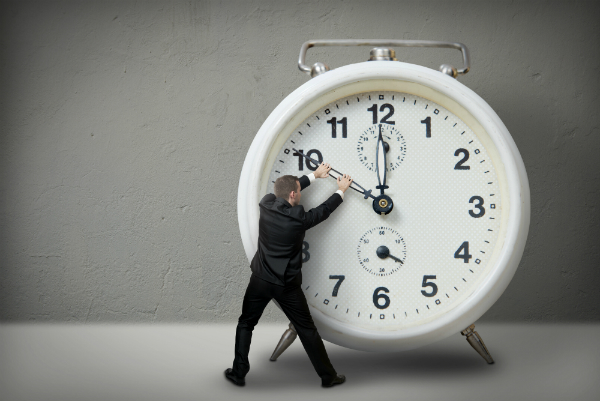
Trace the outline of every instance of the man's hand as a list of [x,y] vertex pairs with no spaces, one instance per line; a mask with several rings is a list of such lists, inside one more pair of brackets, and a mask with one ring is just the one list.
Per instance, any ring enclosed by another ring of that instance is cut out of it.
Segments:
[[329,172],[331,169],[331,167],[329,163],[322,162],[317,169],[313,174],[314,174],[315,178],[325,178],[329,176]]
[[350,175],[344,174],[343,177],[338,177],[337,180],[338,185],[339,189],[340,190],[345,193],[345,192],[350,186],[353,180],[351,179]]

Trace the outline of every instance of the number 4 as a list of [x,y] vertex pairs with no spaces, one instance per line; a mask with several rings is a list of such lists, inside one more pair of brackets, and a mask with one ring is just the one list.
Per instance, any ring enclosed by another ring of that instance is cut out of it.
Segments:
[[[453,257],[458,259],[461,258],[464,260],[464,263],[468,263],[470,258],[472,258],[472,256],[469,252],[469,243],[470,242],[466,241],[461,244],[461,245],[455,253]],[[461,254],[461,251],[465,252]]]

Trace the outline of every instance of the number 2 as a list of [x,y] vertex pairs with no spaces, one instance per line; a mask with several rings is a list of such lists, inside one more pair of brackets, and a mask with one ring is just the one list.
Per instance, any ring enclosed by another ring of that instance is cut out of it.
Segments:
[[456,170],[470,170],[470,166],[465,166],[464,164],[469,158],[469,151],[463,148],[459,149],[458,148],[454,154],[456,156],[460,156],[458,155],[463,154],[463,158],[457,162],[454,168]]

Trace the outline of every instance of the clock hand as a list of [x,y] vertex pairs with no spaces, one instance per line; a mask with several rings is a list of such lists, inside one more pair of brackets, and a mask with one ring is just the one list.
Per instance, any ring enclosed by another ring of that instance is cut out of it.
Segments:
[[[350,188],[362,194],[366,200],[369,197],[376,199],[376,197],[371,194],[372,190],[367,190],[361,186],[355,181],[353,180],[352,184],[351,184]],[[313,163],[318,166],[320,162],[308,156],[293,147],[292,149],[296,152],[305,158]],[[340,177],[344,175],[331,167],[331,171],[335,171]],[[337,181],[338,177],[334,177],[330,172],[329,176]],[[353,187],[352,185],[356,185],[359,189]]]
[[[388,145],[383,141],[382,132],[382,124],[379,124],[379,134],[377,143],[376,164],[376,171],[379,183],[376,189],[380,189],[382,195],[384,195],[384,190],[389,188],[386,184],[386,156],[387,150],[385,145]],[[389,144],[387,148],[389,149]]]
[[385,189],[389,188],[386,184],[386,154],[389,149],[389,144],[383,141],[382,130],[382,124],[379,124],[379,132],[376,153],[376,171],[379,182],[379,184],[375,189],[380,189],[381,193],[373,202],[373,208],[376,213],[382,215],[389,214],[393,208],[393,202],[391,198],[383,192]]
[[382,245],[377,248],[376,253],[379,258],[384,259],[388,257],[392,258],[394,260],[399,263],[403,264],[402,260],[394,256],[389,253],[389,248],[386,246]]

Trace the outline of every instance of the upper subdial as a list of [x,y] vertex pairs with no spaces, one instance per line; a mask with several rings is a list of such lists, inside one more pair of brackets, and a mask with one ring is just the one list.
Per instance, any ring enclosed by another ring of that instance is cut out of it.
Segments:
[[[393,126],[386,124],[382,124],[382,134],[386,147],[387,171],[392,171],[399,167],[400,163],[404,160],[406,153],[406,141],[402,134]],[[357,151],[359,159],[369,170],[376,171],[376,164],[377,141],[379,133],[379,125],[373,125],[363,132],[359,137],[357,145]]]
[[403,266],[406,260],[407,255],[405,242],[402,236],[395,230],[389,227],[383,226],[372,228],[360,238],[357,248],[357,253],[359,264],[369,273],[379,276],[386,276],[392,274]]

